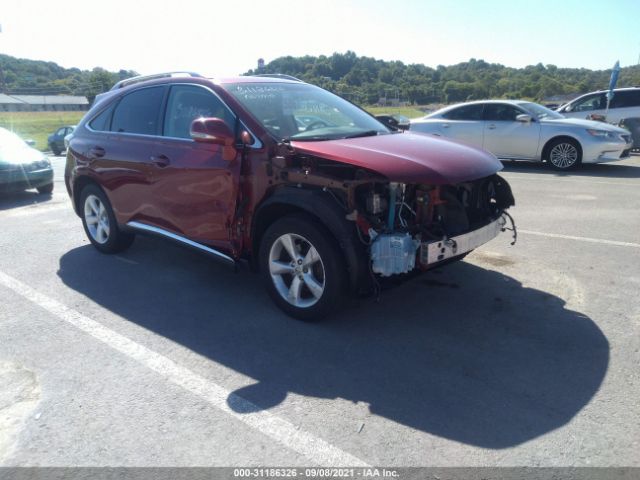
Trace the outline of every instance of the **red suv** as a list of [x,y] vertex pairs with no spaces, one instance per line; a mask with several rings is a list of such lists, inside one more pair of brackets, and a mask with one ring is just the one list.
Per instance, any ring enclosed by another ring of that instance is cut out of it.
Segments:
[[496,174],[502,165],[489,153],[433,136],[391,130],[354,104],[320,88],[286,76],[263,76],[210,79],[194,74],[169,74],[124,80],[99,97],[75,130],[68,152],[65,179],[67,188],[90,242],[102,253],[115,253],[130,246],[137,232],[157,235],[201,251],[233,266],[244,258],[261,275],[274,302],[289,315],[304,320],[320,319],[339,306],[345,295],[375,292],[379,278],[422,270],[463,257],[466,253],[496,236],[506,226],[505,210],[515,203],[508,183]]

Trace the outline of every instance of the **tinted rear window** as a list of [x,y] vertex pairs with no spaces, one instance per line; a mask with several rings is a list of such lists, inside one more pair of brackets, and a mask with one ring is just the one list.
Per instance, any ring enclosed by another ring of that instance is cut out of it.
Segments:
[[135,91],[123,97],[116,107],[113,116],[111,124],[111,131],[117,132],[153,135],[157,135],[160,118],[160,112],[165,89],[164,87],[150,87]]
[[614,92],[614,95],[610,103],[610,108],[621,108],[636,107],[640,106],[640,89],[636,91],[622,91]]
[[482,104],[471,105],[463,106],[456,108],[450,111],[443,115],[443,117],[452,120],[482,120],[483,106]]

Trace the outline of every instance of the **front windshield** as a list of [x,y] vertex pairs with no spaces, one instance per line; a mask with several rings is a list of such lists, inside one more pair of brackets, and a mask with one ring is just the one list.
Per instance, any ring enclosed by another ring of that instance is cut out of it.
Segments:
[[521,103],[519,106],[525,109],[533,116],[538,119],[560,119],[564,118],[562,115],[541,105],[534,103],[529,102],[527,103]]
[[303,141],[318,140],[329,140],[391,133],[389,129],[374,118],[343,99],[323,89],[305,83],[245,83],[231,84],[224,86],[263,127],[278,139]]

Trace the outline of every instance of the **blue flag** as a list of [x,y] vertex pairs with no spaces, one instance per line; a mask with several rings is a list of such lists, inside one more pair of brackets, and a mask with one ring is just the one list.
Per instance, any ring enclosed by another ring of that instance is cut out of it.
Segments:
[[615,65],[614,65],[610,79],[607,96],[608,104],[613,97],[614,94],[613,91],[617,82],[620,69],[619,61],[616,61]]

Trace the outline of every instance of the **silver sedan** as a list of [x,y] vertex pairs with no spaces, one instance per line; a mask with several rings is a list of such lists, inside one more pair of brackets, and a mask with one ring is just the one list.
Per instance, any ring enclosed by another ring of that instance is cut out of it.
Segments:
[[632,146],[632,135],[626,130],[606,123],[565,117],[536,103],[524,101],[493,100],[467,103],[446,107],[422,118],[410,121],[410,130],[447,137],[489,151],[501,159],[512,160],[546,161],[554,168],[563,170],[585,163],[611,162],[629,157]]

